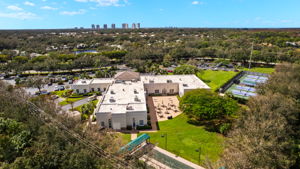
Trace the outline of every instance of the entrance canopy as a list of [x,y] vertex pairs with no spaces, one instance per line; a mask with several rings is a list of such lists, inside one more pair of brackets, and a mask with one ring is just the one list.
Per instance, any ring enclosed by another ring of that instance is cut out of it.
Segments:
[[128,145],[123,146],[120,150],[120,152],[129,152],[131,151],[140,145],[144,142],[148,140],[149,138],[150,140],[150,136],[147,134],[143,134],[141,135],[127,144]]

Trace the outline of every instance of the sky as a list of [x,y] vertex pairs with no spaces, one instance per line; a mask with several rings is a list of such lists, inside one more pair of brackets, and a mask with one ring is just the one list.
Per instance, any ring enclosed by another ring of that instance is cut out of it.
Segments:
[[99,24],[102,28],[104,23],[110,25],[114,22],[118,28],[123,23],[127,23],[131,26],[132,23],[141,23],[141,27],[188,27],[211,28],[271,28],[300,27],[300,0],[0,0],[0,29],[39,29],[68,28],[81,27],[90,28],[92,24]]

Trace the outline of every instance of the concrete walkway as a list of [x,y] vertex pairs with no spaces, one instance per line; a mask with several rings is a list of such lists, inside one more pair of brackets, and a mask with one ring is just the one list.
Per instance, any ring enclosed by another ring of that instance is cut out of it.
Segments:
[[137,133],[131,133],[131,140],[133,140],[137,138]]
[[[88,103],[88,99],[90,98],[87,97],[78,101],[74,102],[73,106],[74,108],[82,105]],[[71,109],[71,105],[69,104],[62,106],[62,109],[66,111],[69,111],[67,110]]]
[[196,169],[205,169],[205,168],[193,163],[178,156],[163,149],[156,146],[155,145],[154,149],[174,159],[175,159],[180,162],[189,166]]

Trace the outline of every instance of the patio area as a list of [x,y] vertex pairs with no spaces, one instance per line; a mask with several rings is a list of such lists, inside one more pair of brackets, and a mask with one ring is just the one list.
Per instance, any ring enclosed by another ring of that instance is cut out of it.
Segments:
[[174,118],[182,113],[179,109],[179,101],[176,96],[158,96],[156,97],[152,97],[154,105],[155,112],[158,121],[163,121]]

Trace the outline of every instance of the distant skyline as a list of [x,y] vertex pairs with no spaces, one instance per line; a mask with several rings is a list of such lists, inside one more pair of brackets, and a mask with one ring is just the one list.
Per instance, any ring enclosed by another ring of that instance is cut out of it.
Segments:
[[4,0],[0,2],[0,29],[44,29],[81,27],[90,28],[92,24],[103,26],[104,23],[110,25],[115,22],[117,28],[120,28],[122,23],[127,23],[131,26],[132,23],[141,23],[141,28],[150,27],[176,27],[223,28],[279,28],[300,27],[300,14],[299,10],[300,4],[300,0],[286,0],[284,1],[274,0],[182,0]]

